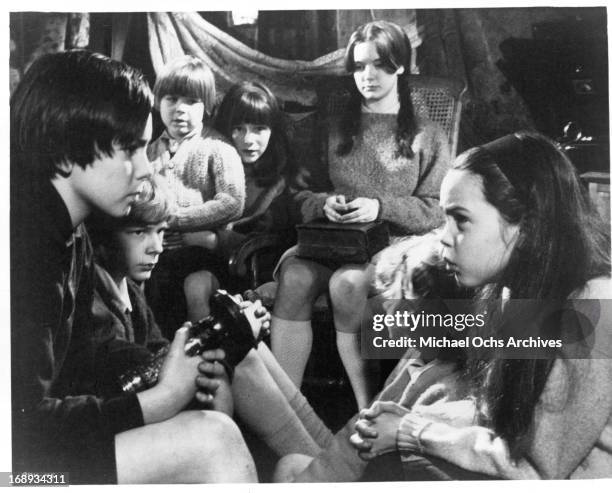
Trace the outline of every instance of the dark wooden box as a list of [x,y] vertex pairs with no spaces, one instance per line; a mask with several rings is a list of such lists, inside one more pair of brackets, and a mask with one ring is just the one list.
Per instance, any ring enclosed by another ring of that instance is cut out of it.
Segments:
[[309,259],[330,261],[342,263],[366,263],[379,251],[389,245],[389,235],[387,223],[380,221],[376,221],[365,223],[352,223],[348,224],[331,222],[326,219],[320,219],[297,226],[298,244],[298,256]]

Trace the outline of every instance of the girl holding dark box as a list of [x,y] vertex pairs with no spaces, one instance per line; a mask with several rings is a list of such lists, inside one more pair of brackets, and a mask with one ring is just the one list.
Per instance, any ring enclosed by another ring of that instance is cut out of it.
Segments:
[[[328,160],[329,177],[334,189],[324,193],[301,191],[296,196],[304,223],[321,217],[337,223],[369,222],[380,218],[388,223],[392,238],[424,233],[442,224],[442,215],[438,205],[438,193],[441,181],[449,165],[449,152],[446,137],[441,129],[415,117],[406,78],[411,65],[409,40],[401,28],[391,22],[375,21],[361,26],[352,34],[347,47],[345,65],[354,78],[355,84],[347,110],[339,121],[332,121],[330,127]],[[339,353],[348,374],[359,407],[365,406],[375,393],[375,382],[359,352],[359,326],[371,287],[376,257],[367,264],[329,265],[296,257],[293,250],[283,256],[279,271],[279,286],[272,321],[272,346],[274,354],[295,383],[300,385],[312,345],[311,315],[313,303],[320,294],[329,289],[332,303]]]

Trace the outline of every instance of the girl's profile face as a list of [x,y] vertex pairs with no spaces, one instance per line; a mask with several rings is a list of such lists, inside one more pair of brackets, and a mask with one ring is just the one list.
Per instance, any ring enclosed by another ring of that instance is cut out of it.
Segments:
[[202,100],[173,94],[167,94],[162,97],[159,107],[161,118],[170,136],[176,140],[180,140],[192,132],[197,126],[202,124],[205,108]]
[[382,101],[390,97],[397,97],[397,83],[398,75],[404,72],[404,67],[400,66],[397,70],[389,73],[389,68],[385,66],[377,51],[376,44],[370,41],[356,43],[353,50],[354,71],[353,75],[356,86],[367,104]]
[[243,164],[251,164],[256,162],[265,152],[268,147],[271,135],[271,127],[261,124],[242,123],[232,127],[231,136],[233,143],[237,150],[241,158]]
[[479,287],[496,280],[507,265],[519,232],[519,227],[508,223],[501,215],[498,210],[485,199],[480,178],[472,173],[462,170],[451,170],[444,179],[441,186],[440,202],[446,216],[446,222],[441,239],[443,250],[442,254],[448,269],[453,272],[458,283],[466,287]]

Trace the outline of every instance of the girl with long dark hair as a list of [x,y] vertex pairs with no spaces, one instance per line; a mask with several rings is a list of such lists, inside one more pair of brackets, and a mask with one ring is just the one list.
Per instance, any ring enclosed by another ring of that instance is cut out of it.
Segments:
[[[471,471],[502,478],[582,478],[609,477],[612,473],[612,339],[609,328],[612,321],[609,225],[604,225],[581,185],[573,165],[551,140],[535,133],[519,132],[461,154],[442,184],[441,200],[447,219],[441,238],[443,260],[460,285],[478,289],[477,304],[480,313],[489,313],[489,321],[479,335],[496,338],[519,312],[508,308],[513,300],[533,300],[558,303],[561,308],[588,306],[579,312],[587,318],[560,317],[555,325],[533,324],[534,330],[529,336],[563,341],[552,357],[527,356],[512,360],[494,352],[484,360],[468,357],[467,370],[475,411],[469,426],[424,413],[389,402],[378,402],[362,415],[354,442],[367,459],[394,449],[407,456],[415,452],[438,457]],[[591,332],[581,339],[574,336],[590,324]]]
[[[303,191],[295,195],[304,222],[325,217],[332,222],[343,223],[369,222],[378,219],[387,220],[393,237],[424,233],[442,224],[442,215],[438,205],[439,186],[449,164],[448,140],[442,131],[431,123],[417,118],[413,110],[407,78],[411,66],[410,43],[404,31],[398,25],[385,21],[375,21],[360,26],[351,36],[346,50],[345,65],[354,80],[353,93],[344,115],[338,120],[331,121],[329,126],[328,167],[332,189],[323,193]],[[359,329],[373,277],[375,259],[367,264],[321,263],[296,257],[292,249],[283,256],[278,275],[279,283],[272,321],[272,350],[280,364],[299,388],[312,345],[311,307],[319,295],[329,289],[339,353],[348,374],[359,408],[366,406],[376,390],[376,381],[360,354]]]

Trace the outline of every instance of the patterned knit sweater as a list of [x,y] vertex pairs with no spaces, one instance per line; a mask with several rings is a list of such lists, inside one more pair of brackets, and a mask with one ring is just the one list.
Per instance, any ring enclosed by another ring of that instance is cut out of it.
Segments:
[[[177,205],[176,215],[170,224],[171,229],[182,231],[190,231],[210,229],[224,224],[241,216],[244,207],[245,195],[245,183],[243,166],[237,151],[227,140],[212,128],[206,127],[195,131],[178,144],[164,131],[162,135],[150,145],[147,151],[149,159],[152,163],[156,174],[165,178],[169,188],[173,194]],[[170,154],[174,147],[176,147],[174,154]]]
[[344,194],[348,200],[359,197],[376,198],[381,202],[380,218],[388,222],[392,236],[401,236],[411,234],[421,234],[441,225],[444,217],[439,207],[439,191],[441,182],[450,165],[450,157],[447,139],[443,131],[430,121],[417,121],[418,129],[412,145],[413,159],[396,155],[397,146],[395,136],[397,126],[395,114],[361,113],[361,130],[356,138],[351,152],[344,156],[337,156],[336,151],[340,138],[338,123],[334,121],[330,127],[328,154],[329,177],[334,190],[327,193],[299,192],[295,197],[304,222],[324,217],[323,208],[326,198],[333,194]]

